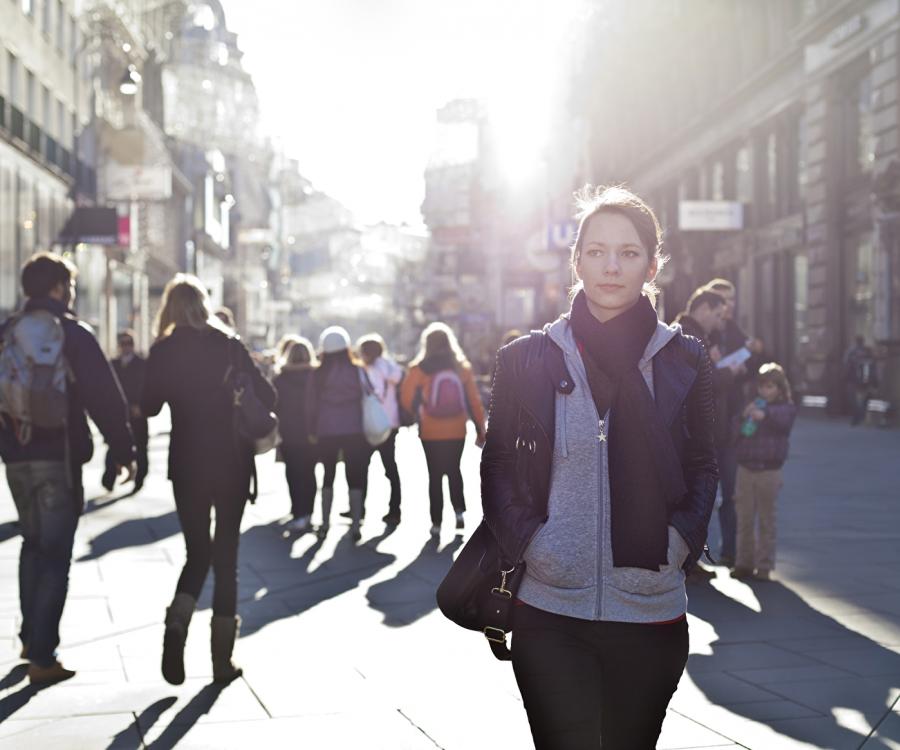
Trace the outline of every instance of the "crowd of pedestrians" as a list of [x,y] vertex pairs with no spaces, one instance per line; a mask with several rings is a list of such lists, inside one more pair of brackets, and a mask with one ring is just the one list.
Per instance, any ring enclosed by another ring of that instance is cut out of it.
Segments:
[[[265,374],[234,330],[230,311],[212,309],[206,290],[194,276],[179,274],[165,287],[148,358],[137,355],[132,331],[119,333],[117,358],[107,361],[92,333],[73,313],[77,271],[62,257],[42,253],[25,263],[21,280],[27,303],[0,328],[0,450],[24,535],[20,562],[21,644],[32,683],[51,683],[74,675],[56,657],[75,529],[83,504],[81,467],[93,454],[86,414],[92,418],[109,445],[102,483],[109,490],[123,473],[137,493],[147,476],[147,420],[168,405],[171,414],[168,471],[187,556],[163,619],[162,674],[173,685],[185,681],[184,649],[191,620],[210,568],[214,575],[210,645],[214,681],[227,684],[242,673],[231,657],[240,626],[237,604],[238,547],[243,509],[258,493],[254,454],[276,445],[290,494],[288,532],[329,534],[338,464],[344,464],[350,539],[361,539],[370,462],[377,452],[391,489],[383,523],[399,525],[404,500],[395,442],[400,427],[417,425],[427,467],[431,534],[439,537],[444,515],[443,481],[446,476],[457,532],[465,528],[466,499],[461,464],[470,420],[483,455],[481,492],[485,519],[505,558],[527,564],[517,595],[512,660],[537,747],[652,745],[687,659],[686,582],[703,574],[708,522],[716,506],[723,539],[718,562],[731,566],[733,577],[769,579],[775,566],[775,508],[796,409],[785,370],[765,357],[763,343],[743,333],[735,320],[735,288],[719,278],[695,290],[673,325],[660,321],[655,310],[655,277],[665,262],[659,225],[649,206],[624,188],[585,190],[571,263],[577,280],[569,311],[537,333],[505,339],[494,368],[489,422],[471,364],[450,327],[437,321],[427,327],[407,368],[397,363],[380,335],[368,334],[355,343],[340,325],[324,328],[316,345],[297,334],[283,338],[269,372]],[[253,422],[277,426],[277,440],[252,432]],[[865,373],[864,351],[848,358],[848,371]],[[313,524],[318,497],[320,523]]]

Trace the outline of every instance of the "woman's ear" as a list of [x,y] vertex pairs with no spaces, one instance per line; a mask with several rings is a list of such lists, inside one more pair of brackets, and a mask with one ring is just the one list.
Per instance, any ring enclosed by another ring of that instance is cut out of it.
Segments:
[[648,267],[646,278],[646,282],[649,283],[654,281],[657,275],[658,269],[658,261],[656,255],[654,255]]

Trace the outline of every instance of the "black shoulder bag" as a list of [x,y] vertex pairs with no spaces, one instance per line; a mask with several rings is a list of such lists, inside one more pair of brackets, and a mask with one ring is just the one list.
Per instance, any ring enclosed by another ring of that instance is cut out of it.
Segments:
[[484,634],[495,657],[500,660],[511,660],[511,655],[505,637],[512,628],[512,611],[515,604],[515,598],[525,570],[525,562],[514,564],[504,561],[499,546],[485,521],[482,521],[456,559],[437,591],[437,603],[442,613],[453,622],[467,629],[480,631]]

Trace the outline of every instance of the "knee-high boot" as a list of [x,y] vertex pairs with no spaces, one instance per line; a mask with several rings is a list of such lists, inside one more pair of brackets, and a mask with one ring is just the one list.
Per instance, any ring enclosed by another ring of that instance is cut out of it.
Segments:
[[171,604],[166,610],[162,665],[162,673],[167,682],[176,685],[182,684],[185,680],[184,661],[184,648],[189,624],[196,605],[196,600],[188,594],[177,592]]
[[233,651],[240,624],[240,618],[236,616],[229,616],[213,615],[211,622],[211,651],[214,683],[226,684],[231,682],[242,674],[242,669],[234,665],[232,658]]

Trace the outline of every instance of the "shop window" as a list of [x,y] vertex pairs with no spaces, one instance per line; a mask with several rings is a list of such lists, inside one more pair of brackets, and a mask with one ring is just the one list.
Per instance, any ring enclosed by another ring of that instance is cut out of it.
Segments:
[[845,95],[840,98],[843,111],[843,149],[845,174],[850,177],[866,175],[872,172],[875,158],[875,140],[873,126],[872,82],[870,74],[866,72],[846,75]]
[[711,173],[710,196],[712,200],[720,201],[725,199],[725,167],[722,160],[717,160],[712,163]]
[[735,158],[735,178],[736,200],[745,203],[751,203],[753,187],[752,175],[751,152],[749,145],[745,144],[737,150]]
[[793,350],[796,356],[802,354],[809,341],[809,334],[807,318],[809,306],[808,299],[809,271],[808,258],[803,254],[795,254],[793,259]]
[[875,249],[871,234],[865,234],[853,246],[850,261],[850,277],[848,288],[850,299],[848,334],[848,344],[857,336],[862,336],[867,340],[871,340],[873,336],[875,317]]

